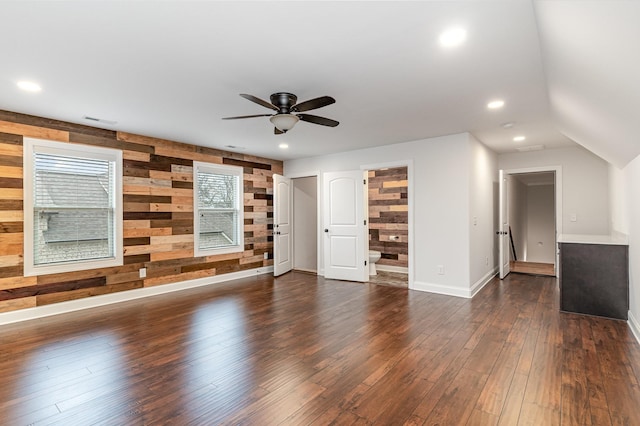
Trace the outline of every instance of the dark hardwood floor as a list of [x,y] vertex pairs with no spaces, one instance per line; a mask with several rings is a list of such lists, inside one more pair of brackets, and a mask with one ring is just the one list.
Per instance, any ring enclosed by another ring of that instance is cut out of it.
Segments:
[[513,274],[503,281],[494,280],[470,300],[383,286],[326,280],[308,274],[292,272],[276,279],[264,276],[0,327],[0,425],[122,425],[309,424],[548,425],[640,425],[640,348],[624,322],[558,312],[557,279]]

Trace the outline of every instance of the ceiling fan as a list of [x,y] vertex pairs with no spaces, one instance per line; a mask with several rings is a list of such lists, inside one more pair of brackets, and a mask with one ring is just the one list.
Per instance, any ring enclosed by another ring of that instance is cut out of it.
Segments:
[[240,96],[246,99],[277,112],[274,114],[263,114],[242,116],[228,117],[222,118],[225,120],[270,116],[270,120],[274,125],[274,134],[282,134],[293,128],[299,120],[330,127],[336,127],[340,122],[331,119],[309,114],[300,114],[303,112],[323,107],[335,103],[335,99],[328,96],[323,96],[299,103],[297,103],[297,96],[293,94],[284,92],[278,92],[270,96],[271,103],[249,94],[240,94]]

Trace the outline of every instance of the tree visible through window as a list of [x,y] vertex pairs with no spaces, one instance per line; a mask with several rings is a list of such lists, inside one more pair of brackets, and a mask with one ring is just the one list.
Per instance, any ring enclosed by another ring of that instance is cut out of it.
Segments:
[[244,250],[243,233],[242,176],[242,168],[238,167],[214,165],[206,163],[194,162],[195,205],[195,241],[196,255],[205,255],[209,252],[235,252]]

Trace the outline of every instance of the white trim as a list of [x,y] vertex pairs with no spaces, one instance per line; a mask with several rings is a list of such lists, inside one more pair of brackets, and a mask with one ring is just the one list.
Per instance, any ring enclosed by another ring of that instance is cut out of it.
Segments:
[[307,273],[316,274],[317,276],[317,270],[314,270],[306,268],[301,268],[297,267],[299,268],[293,268],[293,271],[297,271]]
[[[100,147],[25,137],[23,141],[23,171],[24,205],[23,209],[24,219],[24,252],[24,276],[35,276],[58,273],[71,272],[123,265],[123,158],[122,150]],[[73,260],[62,263],[52,264],[34,265],[34,220],[33,216],[34,208],[33,180],[34,170],[33,156],[34,152],[39,152],[64,156],[104,160],[114,163],[114,212],[114,243],[114,257],[91,260]]]
[[495,267],[486,274],[482,278],[472,285],[470,289],[458,287],[414,281],[412,286],[408,288],[415,290],[464,298],[472,298],[477,294],[495,277],[498,272],[498,267]]
[[640,323],[635,317],[630,310],[629,312],[628,310],[628,324],[634,336],[640,345]]
[[[194,248],[194,257],[199,257],[240,252],[244,252],[244,169],[239,166],[193,161],[193,190]],[[199,208],[198,189],[198,174],[200,171],[204,173],[235,176],[239,179],[236,197],[236,207],[238,214],[238,221],[236,225],[236,232],[238,236],[237,244],[218,248],[211,248],[201,249],[199,244],[200,234]]]
[[376,270],[381,271],[391,272],[398,273],[408,274],[409,270],[409,268],[408,267],[404,267],[391,265],[387,265],[376,263]]
[[274,267],[270,266],[214,276],[194,279],[180,282],[107,294],[42,306],[0,313],[0,325],[8,324],[86,309],[143,298],[172,292],[244,278],[273,272]]
[[499,272],[499,268],[496,266],[486,274],[479,280],[471,286],[470,291],[470,297],[472,298],[480,292]]
[[[555,172],[554,188],[555,192],[555,207],[556,211],[555,216],[555,224],[556,228],[555,245],[557,246],[559,236],[563,233],[563,210],[562,208],[563,196],[562,167],[560,164],[555,166],[544,166],[524,168],[514,169],[503,169],[504,175],[545,172]],[[556,249],[556,255],[554,269],[555,276],[558,276],[559,270],[559,250]]]
[[[322,276],[324,274],[322,252],[323,254],[322,242],[323,234],[322,230],[321,189],[320,171],[312,171],[308,172],[302,172],[287,174],[283,175],[291,179],[310,177],[316,177],[316,192],[317,222],[317,234],[316,238],[317,262],[316,266],[317,270],[312,272],[315,273],[320,270]],[[296,221],[294,217],[292,221]]]
[[416,281],[414,281],[412,286],[408,287],[412,290],[415,290],[439,294],[458,297],[465,298],[471,298],[470,290],[466,288],[456,287],[438,284],[434,284]]

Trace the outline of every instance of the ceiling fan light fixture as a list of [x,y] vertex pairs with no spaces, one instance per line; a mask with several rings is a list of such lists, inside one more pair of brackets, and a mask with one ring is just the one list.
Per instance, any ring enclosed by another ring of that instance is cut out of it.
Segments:
[[277,114],[270,117],[270,121],[276,128],[284,132],[288,131],[288,130],[292,129],[299,120],[297,116],[293,114]]

